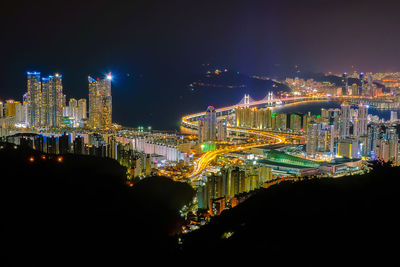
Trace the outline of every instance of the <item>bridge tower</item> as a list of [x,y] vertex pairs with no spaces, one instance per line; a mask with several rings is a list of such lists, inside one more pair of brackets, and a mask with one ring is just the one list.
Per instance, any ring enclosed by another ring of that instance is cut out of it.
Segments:
[[244,97],[244,104],[247,106],[251,105],[250,104],[250,98],[249,94],[245,94]]
[[268,101],[270,101],[274,100],[274,96],[272,91],[271,91],[269,92],[268,93]]

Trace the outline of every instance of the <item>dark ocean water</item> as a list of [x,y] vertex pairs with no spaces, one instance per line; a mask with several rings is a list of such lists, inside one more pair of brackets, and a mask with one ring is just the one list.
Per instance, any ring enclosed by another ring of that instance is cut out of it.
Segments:
[[[118,79],[113,83],[113,120],[117,123],[130,127],[149,126],[157,130],[179,130],[181,117],[185,115],[204,111],[211,105],[217,108],[234,105],[240,102],[245,94],[249,94],[255,100],[260,100],[270,91],[275,89],[268,86],[249,84],[242,88],[214,87],[191,87],[188,85],[197,79],[191,77],[176,75],[153,76],[133,77],[131,76]],[[322,108],[340,108],[340,103],[336,102],[323,101],[319,102],[309,102],[292,105],[286,105],[280,108],[276,108],[277,112],[283,112],[288,113],[295,112],[306,113],[309,111],[314,114],[320,114]],[[387,120],[390,116],[390,110],[378,110],[370,108],[369,113],[378,116]]]
[[179,129],[181,117],[190,114],[204,111],[211,105],[217,108],[221,107],[234,105],[240,102],[245,94],[249,94],[256,100],[262,99],[272,88],[257,88],[254,86],[250,86],[243,88],[231,88],[199,87],[193,88],[188,85],[196,79],[185,78],[167,77],[150,78],[148,77],[134,80],[130,83],[126,82],[118,84],[118,81],[113,84],[113,120],[122,125],[131,127],[146,126],[152,126],[153,129],[162,130],[170,130]]

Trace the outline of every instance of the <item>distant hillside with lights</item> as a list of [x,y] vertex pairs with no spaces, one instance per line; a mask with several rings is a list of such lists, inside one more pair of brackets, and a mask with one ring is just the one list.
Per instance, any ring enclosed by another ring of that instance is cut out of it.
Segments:
[[[294,75],[295,76],[289,76],[292,78],[296,77],[301,78],[306,80],[309,79],[314,79],[315,81],[322,82],[329,82],[336,85],[336,86],[340,87],[344,86],[344,83],[342,77],[334,75],[326,75],[323,73],[317,73],[308,72],[304,73],[298,74],[298,76]],[[350,86],[354,84],[356,84],[361,87],[361,80],[357,78],[353,78],[349,77],[348,79],[348,83]],[[372,82],[376,85],[381,88],[383,88],[383,91],[387,91],[386,90],[385,86],[377,82]]]

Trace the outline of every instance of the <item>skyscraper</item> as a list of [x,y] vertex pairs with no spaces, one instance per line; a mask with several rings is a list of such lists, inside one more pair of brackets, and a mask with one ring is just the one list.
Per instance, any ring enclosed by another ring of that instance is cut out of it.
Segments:
[[318,124],[314,123],[311,123],[307,125],[307,129],[306,150],[307,157],[315,157],[317,149],[318,139]]
[[368,117],[368,106],[363,104],[361,104],[357,107],[359,107],[358,112],[358,123],[357,128],[358,126],[357,132],[357,136],[365,136],[367,135]]
[[70,98],[69,102],[70,114],[72,118],[73,116],[75,120],[77,118],[78,108],[78,103],[76,99],[72,98]]
[[205,126],[205,130],[206,135],[205,137],[205,141],[214,141],[216,138],[216,123],[217,125],[216,113],[215,109],[213,106],[209,106],[207,109],[206,113]]
[[290,129],[294,131],[295,132],[299,132],[301,128],[301,116],[298,114],[290,114]]
[[365,85],[365,81],[364,80],[365,76],[363,72],[361,72],[359,78],[361,82],[361,86],[359,94],[362,95],[366,95]]
[[52,113],[52,109],[51,107],[52,103],[51,99],[53,98],[52,95],[52,91],[50,87],[50,85],[49,78],[42,77],[42,83],[41,104],[41,125],[45,126],[50,125],[51,117]]
[[350,111],[351,113],[350,106],[351,108],[350,104],[346,103],[344,103],[341,105],[340,124],[339,122],[340,132],[340,138],[343,139],[349,136],[350,134],[350,118],[351,116]]
[[78,109],[77,120],[79,121],[83,119],[86,119],[87,117],[87,110],[86,99],[79,99],[78,102]]
[[348,93],[348,77],[346,71],[344,74],[343,72],[342,79],[343,86],[342,89],[342,93],[343,95],[347,95]]
[[390,121],[393,122],[397,122],[398,118],[397,116],[397,112],[395,111],[391,111],[390,114]]
[[0,101],[0,118],[1,118],[5,115],[3,114],[4,112],[4,106],[3,102]]
[[367,82],[367,86],[366,95],[368,96],[372,96],[372,75],[370,74],[368,74]]
[[41,114],[41,91],[40,72],[27,72],[27,87],[28,109],[28,122],[31,127],[38,127],[40,126]]
[[112,108],[111,85],[111,73],[109,73],[105,79],[101,79],[97,78],[96,80],[89,76],[89,127],[94,128],[110,129],[112,122]]
[[62,120],[63,113],[62,115],[64,105],[63,102],[63,96],[62,75],[56,73],[55,75],[51,75],[45,78],[42,78],[42,83],[41,106],[41,125],[48,127],[59,127]]
[[78,101],[76,99],[72,98],[70,98],[69,103],[69,107],[70,117],[74,118],[73,119],[73,126],[76,127],[77,125],[78,105]]
[[217,124],[217,135],[218,141],[226,141],[227,139],[227,123],[226,119],[221,119],[223,120],[219,120]]
[[204,142],[205,130],[205,123],[203,118],[200,118],[198,124],[199,122],[198,133],[198,137],[199,143],[200,143]]

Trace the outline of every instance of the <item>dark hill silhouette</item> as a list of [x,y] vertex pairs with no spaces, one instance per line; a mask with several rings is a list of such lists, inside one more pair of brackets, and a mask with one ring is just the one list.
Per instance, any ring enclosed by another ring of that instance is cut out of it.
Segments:
[[[132,188],[125,184],[126,170],[113,160],[87,156],[63,155],[60,163],[58,156],[45,155],[32,150],[24,149],[0,143],[4,148],[0,150],[0,160],[2,168],[0,183],[0,197],[2,214],[1,225],[2,242],[5,246],[8,264],[20,266],[67,265],[83,263],[93,266],[101,263],[114,266],[126,262],[136,262],[144,258],[149,262],[157,259],[154,255],[171,257],[177,253],[177,243],[174,234],[180,231],[182,220],[179,215],[179,209],[193,199],[194,191],[188,184],[174,182],[168,178],[158,177],[144,179]],[[34,157],[33,163],[29,160]]]
[[61,162],[55,157],[1,143],[0,158],[2,169],[0,178],[1,228],[1,240],[3,247],[2,263],[15,266],[72,265],[106,265],[139,264],[143,259],[149,264],[156,262],[179,264],[206,263],[214,254],[213,264],[235,262],[246,259],[247,263],[261,259],[267,264],[278,260],[281,265],[288,262],[324,265],[335,260],[344,261],[348,255],[359,260],[373,256],[383,259],[396,254],[397,247],[391,242],[397,240],[399,223],[397,213],[400,202],[400,168],[378,167],[367,175],[346,177],[338,179],[318,179],[292,183],[285,183],[260,191],[243,203],[213,218],[211,222],[199,230],[183,236],[183,244],[179,245],[175,234],[179,232],[181,219],[178,214],[181,207],[192,199],[194,191],[188,184],[174,182],[164,177],[147,178],[132,187],[125,186],[125,169],[113,160],[84,156],[64,155]]
[[[220,216],[213,218],[211,223],[198,230],[187,235],[184,240],[184,252],[191,257],[204,247],[221,255],[258,255],[267,262],[278,261],[281,265],[290,262],[298,264],[313,264],[324,265],[335,260],[344,261],[349,256],[360,261],[370,256],[381,258],[396,252],[396,248],[390,240],[398,238],[398,216],[397,212],[400,201],[400,168],[379,168],[369,174],[361,176],[354,176],[337,179],[318,179],[294,183],[285,183],[263,190],[237,207],[223,212]],[[227,257],[220,260],[226,262],[235,261],[235,257]],[[233,233],[229,238],[222,238],[227,231]],[[260,259],[249,257],[247,263]]]

